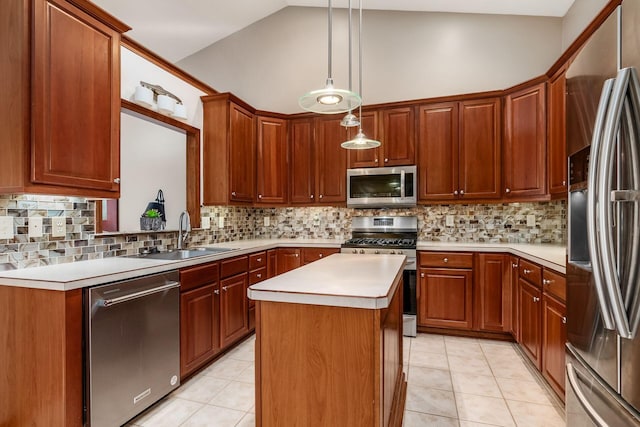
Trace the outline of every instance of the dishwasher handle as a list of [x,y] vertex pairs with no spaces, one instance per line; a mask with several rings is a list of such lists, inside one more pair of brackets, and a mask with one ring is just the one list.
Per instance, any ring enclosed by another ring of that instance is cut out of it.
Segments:
[[179,287],[180,283],[175,281],[171,281],[165,285],[141,291],[118,297],[111,299],[102,299],[96,302],[99,306],[108,307],[143,297],[153,294],[165,291],[171,289]]

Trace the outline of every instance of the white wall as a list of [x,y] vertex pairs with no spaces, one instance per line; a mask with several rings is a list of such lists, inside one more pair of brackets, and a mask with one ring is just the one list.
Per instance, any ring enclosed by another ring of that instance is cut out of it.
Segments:
[[[366,104],[441,96],[506,88],[542,74],[560,55],[562,19],[497,15],[374,11],[365,11],[363,28],[364,58],[364,85],[363,94]],[[181,61],[176,64],[220,91],[230,91],[259,109],[288,113],[299,112],[298,97],[309,90],[322,88],[327,75],[327,16],[325,8],[288,7],[224,39]],[[334,78],[337,87],[347,88],[347,12],[342,9],[334,11]],[[357,66],[354,70],[354,87],[357,87]]]
[[562,51],[566,50],[569,46],[582,32],[606,5],[609,0],[576,0],[563,19],[562,28]]

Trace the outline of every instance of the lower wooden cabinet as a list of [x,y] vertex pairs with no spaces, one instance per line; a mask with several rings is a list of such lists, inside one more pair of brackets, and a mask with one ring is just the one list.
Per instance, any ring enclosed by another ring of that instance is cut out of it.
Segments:
[[220,281],[220,341],[223,348],[231,344],[248,333],[249,329],[248,320],[248,300],[247,298],[248,278],[246,273],[242,273]]
[[288,271],[292,270],[301,266],[302,265],[301,250],[300,248],[279,248],[277,250],[276,271],[276,275],[282,274]]
[[472,312],[473,298],[472,300],[473,275],[471,269],[451,268],[419,268],[419,282],[417,291],[418,307],[418,324],[422,326],[464,329],[471,329],[473,325]]
[[542,373],[548,382],[561,399],[564,400],[565,384],[565,345],[567,336],[566,323],[566,305],[553,297],[545,293],[543,297],[542,315],[543,319],[543,341],[542,350],[543,354],[542,367]]
[[310,263],[321,259],[336,253],[340,253],[340,249],[336,248],[302,248],[302,264],[305,265]]
[[519,342],[524,352],[538,369],[541,370],[542,365],[542,318],[542,293],[540,289],[521,278],[518,280],[519,292],[519,322],[520,338]]
[[507,332],[511,330],[511,305],[510,256],[502,254],[487,254],[479,253],[477,257],[475,280],[475,302],[474,306],[475,318],[475,328],[482,331]]
[[181,323],[180,346],[181,350],[180,365],[180,373],[183,378],[204,364],[220,351],[220,317],[219,284],[216,282],[181,294],[180,301],[180,314]]
[[511,290],[511,332],[515,340],[519,342],[519,324],[518,320],[519,308],[519,291],[518,282],[519,258],[511,255],[509,262],[510,265],[509,278]]

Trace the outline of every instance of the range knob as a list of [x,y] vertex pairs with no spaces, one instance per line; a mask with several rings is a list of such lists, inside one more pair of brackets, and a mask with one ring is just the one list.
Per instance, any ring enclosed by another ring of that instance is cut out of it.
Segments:
[[394,255],[392,254],[395,254],[395,252],[396,251],[392,250],[391,249],[390,254]]
[[352,253],[357,254],[358,253],[357,249],[353,249],[352,252]]
[[379,250],[375,250],[374,252],[375,254],[379,254],[381,252]]
[[366,253],[365,252],[364,249],[360,249],[359,253],[362,254]]
[[403,253],[403,251],[402,250],[398,250],[397,253],[398,254],[402,255]]

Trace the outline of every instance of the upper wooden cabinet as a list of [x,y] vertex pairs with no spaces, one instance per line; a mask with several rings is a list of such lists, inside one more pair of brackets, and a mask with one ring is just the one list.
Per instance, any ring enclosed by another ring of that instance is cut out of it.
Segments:
[[550,79],[548,87],[548,106],[547,110],[548,130],[548,139],[547,143],[548,153],[548,186],[550,195],[557,195],[561,197],[567,197],[567,158],[566,135],[566,71],[564,69]]
[[546,155],[545,82],[510,94],[505,98],[505,132],[503,169],[504,173],[504,197],[508,199],[534,198],[544,196],[546,192]]
[[315,202],[315,179],[313,145],[313,119],[294,119],[289,122],[289,131],[288,135],[289,143],[289,199],[292,204],[310,204]]
[[119,196],[120,100],[120,33],[130,29],[89,2],[77,2],[37,0],[30,2],[8,0],[2,7],[0,47],[8,59],[0,64],[0,73],[3,77],[0,87],[9,101],[0,108],[0,123],[3,129],[0,145],[3,154],[0,160],[0,192],[25,192],[114,198]]
[[346,203],[346,184],[347,150],[341,147],[341,143],[347,140],[347,130],[340,123],[343,116],[329,116],[315,119],[315,133],[316,137],[314,146],[315,150],[315,190],[316,198],[315,203]]
[[230,202],[249,203],[254,202],[255,186],[255,119],[248,106],[229,93],[201,97],[203,106],[203,204],[209,205],[218,204],[226,204]]
[[287,159],[287,121],[282,119],[258,116],[257,121],[257,132],[256,187],[256,203],[265,204],[282,204],[287,202],[289,177]]
[[496,98],[425,105],[419,108],[418,159],[419,201],[444,201],[464,198],[465,200],[500,198],[500,100]]
[[[362,168],[383,166],[383,159],[382,154],[383,146],[374,149],[352,150],[348,150],[348,158],[349,168]],[[379,138],[378,129],[379,115],[377,111],[363,112],[360,118],[363,132],[369,138],[376,140]],[[348,139],[354,138],[358,131],[358,127],[349,128]]]

